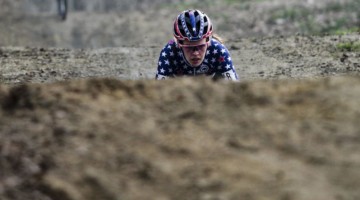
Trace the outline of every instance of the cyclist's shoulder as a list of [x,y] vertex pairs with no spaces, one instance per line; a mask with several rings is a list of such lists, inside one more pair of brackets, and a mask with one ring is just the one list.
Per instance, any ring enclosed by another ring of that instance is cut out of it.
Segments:
[[178,48],[176,43],[174,39],[170,39],[164,46],[164,49],[168,49],[173,50],[177,48]]
[[210,51],[217,52],[220,54],[214,54],[218,56],[223,55],[228,55],[230,54],[229,51],[225,45],[221,42],[213,38],[212,38],[210,47]]
[[172,39],[173,40],[169,40],[164,46],[163,45],[162,52],[165,52],[169,54],[171,53],[171,54],[175,53],[174,54],[178,52],[178,48],[175,41]]
[[219,41],[213,38],[212,40],[211,38],[210,44],[208,50],[207,56],[210,58],[214,58],[216,59],[223,55],[227,54],[227,50],[223,44]]
[[225,44],[214,38],[212,38],[210,42],[212,48],[217,49],[221,49],[225,48],[226,50],[226,48]]
[[214,38],[213,39],[212,37],[210,42],[212,46],[216,46],[217,47],[218,46],[222,46],[223,45],[222,42],[221,42],[218,40]]

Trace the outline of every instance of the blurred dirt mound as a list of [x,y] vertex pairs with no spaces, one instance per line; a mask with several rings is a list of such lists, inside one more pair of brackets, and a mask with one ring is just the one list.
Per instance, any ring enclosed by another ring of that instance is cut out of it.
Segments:
[[78,200],[153,199],[190,200],[227,199],[231,200],[246,199],[302,200],[359,199],[360,175],[360,138],[359,134],[360,100],[360,79],[355,76],[312,80],[252,81],[239,84],[218,82],[202,79],[181,79],[164,82],[148,81],[122,81],[111,79],[93,79],[44,84],[28,84],[11,87],[0,85],[0,155],[0,199],[9,200],[37,199],[42,200]]

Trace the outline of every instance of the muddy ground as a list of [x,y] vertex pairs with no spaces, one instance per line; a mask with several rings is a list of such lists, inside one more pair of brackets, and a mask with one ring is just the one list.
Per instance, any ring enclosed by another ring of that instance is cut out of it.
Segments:
[[[0,1],[0,16],[0,183],[0,200],[9,200],[243,200],[360,200],[360,100],[360,54],[359,33],[353,29],[340,33],[331,32],[327,24],[344,16],[353,16],[351,23],[339,28],[340,31],[360,22],[348,5],[357,5],[358,1],[244,1],[240,4],[217,4],[209,10],[214,13],[228,6],[227,12],[214,18],[220,22],[243,22],[235,27],[219,26],[219,32],[228,33],[226,44],[230,51],[237,71],[241,79],[240,83],[216,82],[204,78],[154,81],[157,60],[167,33],[155,42],[147,43],[133,33],[134,41],[124,31],[121,38],[114,37],[118,28],[108,29],[117,17],[119,9],[95,12],[97,3],[110,1],[87,0],[92,4],[82,8],[72,7],[73,13],[68,17],[79,20],[61,22],[43,9],[35,6],[36,1]],[[318,19],[317,30],[329,30],[328,34],[309,34],[310,29],[299,29],[301,22],[292,23],[303,11]],[[168,6],[151,16],[159,16],[198,1],[186,1],[178,7]],[[79,40],[64,27],[77,27],[82,23],[83,40]],[[21,14],[7,14],[14,8],[32,8]],[[100,27],[104,30],[104,35],[89,34]],[[130,5],[129,9],[143,9],[145,4]],[[244,18],[237,18],[255,11],[259,14]],[[346,8],[346,12],[337,9],[339,4]],[[51,20],[62,25],[54,29],[57,24],[45,22]],[[147,18],[146,11],[137,22]],[[283,6],[289,9],[285,12],[279,12]],[[234,18],[225,17],[232,11]],[[292,13],[294,6],[300,13]],[[325,15],[330,21],[321,21]],[[333,5],[331,12],[324,12]],[[274,17],[268,13],[279,13]],[[144,27],[140,23],[134,27]]]
[[[358,75],[360,71],[359,51],[345,48],[344,45],[359,45],[359,33],[344,35],[318,36],[298,35],[283,37],[272,37],[244,38],[227,42],[233,62],[241,80],[264,79],[274,79],[293,78],[297,79],[347,75]],[[2,83],[10,84],[29,83],[44,83],[82,78],[101,77],[120,79],[154,79],[156,71],[158,58],[162,46],[144,45],[140,47],[120,47],[93,49],[71,49],[24,47],[6,47],[0,48],[0,79]]]

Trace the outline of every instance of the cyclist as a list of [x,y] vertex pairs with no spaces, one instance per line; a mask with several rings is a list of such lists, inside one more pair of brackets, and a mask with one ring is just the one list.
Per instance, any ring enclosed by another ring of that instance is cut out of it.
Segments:
[[228,50],[224,45],[219,37],[213,34],[213,28],[210,19],[206,14],[199,10],[186,10],[178,15],[174,22],[174,38],[168,42],[162,50],[159,57],[156,79],[159,80],[184,76],[197,76],[202,75],[209,76],[215,79],[222,78],[236,81],[239,80],[238,76],[233,65],[231,57]]
[[67,16],[67,0],[57,0],[58,13],[61,18],[61,20],[65,21]]

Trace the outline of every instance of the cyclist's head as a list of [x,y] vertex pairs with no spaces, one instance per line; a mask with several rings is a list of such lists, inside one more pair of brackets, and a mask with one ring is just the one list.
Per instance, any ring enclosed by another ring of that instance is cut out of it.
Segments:
[[186,40],[192,42],[201,40],[205,38],[206,38],[208,42],[210,38],[213,30],[211,22],[209,18],[206,14],[199,10],[188,10],[184,11],[178,15],[174,22],[174,36],[179,43],[184,43],[182,42]]

